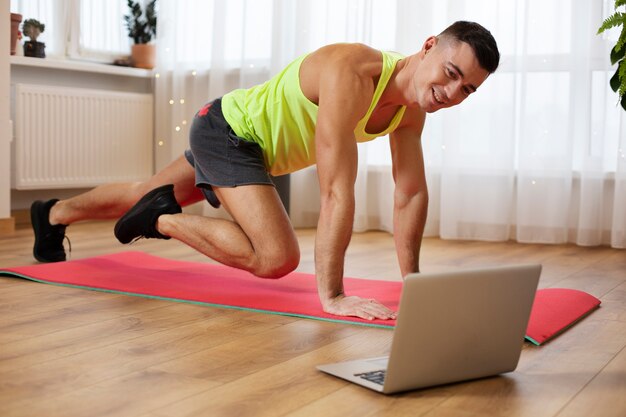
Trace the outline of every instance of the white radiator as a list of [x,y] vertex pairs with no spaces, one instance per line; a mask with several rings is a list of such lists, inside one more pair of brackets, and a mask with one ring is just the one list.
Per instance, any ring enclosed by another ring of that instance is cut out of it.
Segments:
[[39,85],[16,84],[15,89],[15,127],[13,187],[19,190],[60,188],[89,187],[109,182],[137,181],[148,178],[153,172],[153,95]]

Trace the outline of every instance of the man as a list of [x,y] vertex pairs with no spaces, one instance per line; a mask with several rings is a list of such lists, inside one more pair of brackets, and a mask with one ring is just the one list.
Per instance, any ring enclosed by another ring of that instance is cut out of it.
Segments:
[[[71,199],[33,202],[31,214],[35,236],[34,256],[44,262],[66,260],[62,244],[66,225],[85,219],[122,217],[115,226],[115,236],[124,244],[141,237],[179,240],[221,263],[246,270],[260,277],[280,277],[296,269],[300,256],[298,244],[291,224],[267,173],[282,175],[316,163],[321,196],[321,206],[315,245],[315,266],[320,303],[326,313],[344,316],[355,316],[370,320],[395,318],[395,313],[377,301],[346,295],[343,288],[344,257],[351,235],[355,205],[354,190],[357,168],[357,143],[389,134],[395,185],[394,200],[394,237],[402,276],[419,270],[419,254],[428,204],[421,139],[426,114],[459,104],[475,91],[498,66],[499,54],[495,40],[485,28],[473,22],[456,22],[439,35],[428,37],[418,53],[405,58],[393,53],[384,53],[359,44],[339,44],[327,46],[298,59],[265,84],[246,90],[236,90],[202,108],[195,117],[190,133],[190,150],[144,183],[107,184]],[[215,207],[222,203],[234,221],[184,214],[180,207],[199,201],[204,197]]]

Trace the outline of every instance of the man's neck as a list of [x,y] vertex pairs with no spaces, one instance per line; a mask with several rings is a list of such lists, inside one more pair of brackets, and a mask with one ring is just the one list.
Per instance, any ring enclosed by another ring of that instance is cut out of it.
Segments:
[[384,106],[396,106],[400,105],[405,106],[410,105],[410,93],[413,85],[412,76],[413,71],[412,69],[417,62],[414,62],[415,56],[411,55],[399,61],[398,62],[380,99],[379,103]]

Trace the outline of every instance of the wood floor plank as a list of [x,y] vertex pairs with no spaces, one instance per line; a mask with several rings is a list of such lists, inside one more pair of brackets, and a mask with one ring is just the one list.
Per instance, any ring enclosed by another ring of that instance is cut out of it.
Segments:
[[564,279],[555,284],[555,286],[566,288],[575,288],[589,293],[600,298],[619,286],[626,281],[626,256],[622,253],[617,253],[608,256],[600,262],[596,262],[577,272],[569,275]]
[[[0,318],[9,316],[37,314],[51,311],[77,304],[84,303],[86,300],[93,301],[101,300],[110,298],[109,294],[102,292],[79,290],[72,288],[54,285],[48,285],[24,281],[22,284],[13,286],[0,290]],[[0,284],[8,278],[0,277]]]
[[600,319],[611,320],[626,322],[626,282],[614,288],[614,289],[601,298],[602,303],[600,308],[597,313],[593,313]]
[[[278,362],[289,360],[324,344],[362,332],[363,327],[352,325],[337,325],[330,323],[308,320],[298,320],[263,333],[259,333],[189,355],[156,365],[152,368],[169,372],[178,372],[188,376],[210,379],[214,381],[228,382],[261,370]],[[389,341],[391,331],[382,329],[379,334],[387,336],[383,339]],[[381,351],[379,355],[383,355],[385,351]]]
[[52,333],[73,327],[105,320],[134,314],[171,305],[172,302],[142,298],[135,300],[131,300],[128,296],[110,294],[102,299],[88,300],[54,309],[36,313],[5,317],[0,322],[0,334],[1,332],[0,344]]
[[424,415],[435,410],[437,406],[454,394],[454,390],[449,387],[437,387],[426,390],[421,390],[399,395],[385,396],[351,384],[345,384],[345,386],[331,394],[310,403],[285,415],[291,417],[312,417],[316,416],[323,417],[330,415],[341,416],[358,416],[367,417],[390,416],[417,416]]
[[[167,329],[140,336],[120,331],[118,339],[114,342],[108,339],[101,346],[56,359],[50,358],[43,362],[26,368],[16,369],[12,366],[7,366],[10,370],[0,373],[0,415],[23,408],[36,398],[38,402],[44,405],[50,403],[51,399],[91,386],[110,379],[147,369],[150,366],[233,340],[251,332],[261,332],[274,325],[257,323],[253,326],[242,322],[228,311],[211,317],[204,317],[198,312],[198,319],[190,323],[171,326]],[[129,325],[141,327],[137,321],[132,320]],[[176,320],[169,315],[164,315],[163,320]]]
[[372,329],[364,328],[350,336],[341,339],[316,349],[268,367],[187,399],[155,411],[156,415],[171,416],[204,416],[208,415],[231,416],[278,416],[288,413],[329,394],[346,384],[342,381],[315,370],[315,365],[349,357],[376,356],[383,350],[388,349],[390,332],[383,329]]
[[199,392],[209,389],[216,384],[210,381],[152,370],[143,370],[117,378],[112,379],[81,389],[63,395],[51,397],[45,401],[32,402],[8,411],[14,417],[50,416],[68,417],[73,416],[99,417],[110,416],[135,416],[147,409],[156,409]]
[[[114,344],[119,341],[131,340],[136,337],[148,335],[170,329],[174,326],[182,326],[209,318],[209,313],[198,311],[195,317],[184,314],[172,314],[179,311],[182,307],[169,305],[147,310],[140,313],[111,318],[105,317],[102,321],[97,320],[92,323],[71,326],[55,332],[29,338],[22,340],[10,349],[4,349],[0,355],[0,375],[5,371],[19,369],[25,366],[44,363],[50,360],[69,356],[107,345]],[[32,326],[46,326],[46,320],[42,324],[33,321]]]
[[523,351],[517,370],[513,373],[500,377],[487,379],[466,384],[455,396],[442,403],[441,407],[459,410],[467,410],[497,416],[553,416],[574,397],[626,345],[626,326],[622,323],[613,321],[595,320],[590,317],[556,339],[540,347],[527,346]]
[[626,346],[621,351],[599,374],[595,376],[591,382],[582,389],[580,393],[557,414],[558,417],[584,417],[598,415],[605,417],[623,417],[626,410]]

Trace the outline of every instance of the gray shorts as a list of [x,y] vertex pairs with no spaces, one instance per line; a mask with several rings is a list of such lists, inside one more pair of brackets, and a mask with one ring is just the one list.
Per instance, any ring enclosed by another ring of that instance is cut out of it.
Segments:
[[262,150],[258,144],[244,139],[237,136],[224,118],[221,108],[221,99],[217,99],[202,108],[195,116],[189,132],[190,149],[186,150],[184,154],[189,163],[194,167],[196,186],[200,188],[208,202],[216,209],[221,203],[211,187],[234,187],[242,185],[259,184],[274,185],[265,166]]

